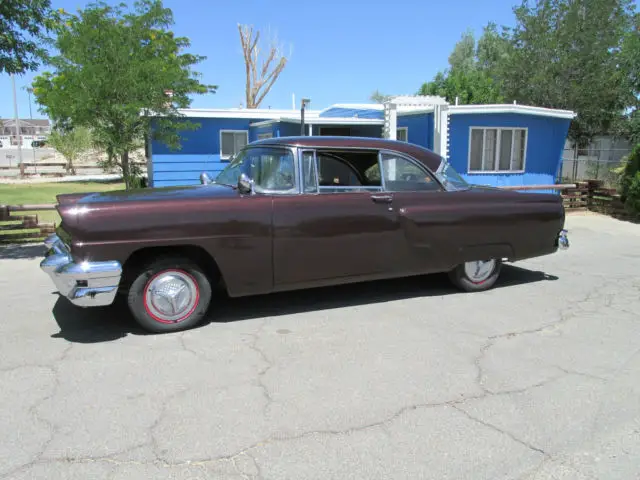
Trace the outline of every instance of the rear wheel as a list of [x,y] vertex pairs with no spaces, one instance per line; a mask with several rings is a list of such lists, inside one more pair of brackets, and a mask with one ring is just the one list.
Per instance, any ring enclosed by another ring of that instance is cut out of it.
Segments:
[[212,294],[211,284],[209,279],[200,266],[189,259],[177,257],[165,257],[152,261],[140,270],[131,284],[128,293],[128,305],[136,321],[146,330],[157,333],[179,331],[194,327],[203,319],[210,303]]
[[490,260],[470,261],[459,265],[449,273],[449,277],[454,284],[462,290],[470,292],[488,290],[494,285],[500,273],[502,264],[501,259],[488,259]]

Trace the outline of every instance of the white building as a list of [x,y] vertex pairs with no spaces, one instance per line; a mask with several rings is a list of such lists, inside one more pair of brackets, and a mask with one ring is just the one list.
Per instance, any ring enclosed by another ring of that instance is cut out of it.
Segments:
[[0,148],[17,148],[19,140],[23,148],[31,148],[33,140],[46,140],[51,131],[51,125],[49,119],[19,119],[19,137],[16,133],[15,119],[0,119]]

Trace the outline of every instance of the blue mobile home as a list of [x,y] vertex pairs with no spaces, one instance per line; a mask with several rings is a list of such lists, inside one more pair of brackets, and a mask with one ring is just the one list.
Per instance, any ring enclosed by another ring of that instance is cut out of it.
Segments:
[[563,150],[571,119],[575,116],[572,112],[514,105],[481,105],[477,106],[451,106],[449,118],[449,144],[448,159],[456,170],[461,173],[469,183],[496,186],[545,185],[554,184],[561,168]]
[[[394,136],[397,140],[410,142],[431,149],[447,158],[458,172],[470,183],[495,186],[554,184],[561,166],[561,157],[570,122],[576,115],[569,111],[517,105],[475,105],[453,106],[437,102],[433,105],[397,105],[390,115],[381,104],[336,104],[322,111],[305,111],[305,135],[330,135],[382,137],[386,120],[392,115],[395,126]],[[206,172],[213,178],[225,167],[231,157],[248,143],[264,138],[301,135],[300,111],[294,110],[251,109],[188,109],[181,112],[190,120],[201,124],[199,129],[181,133],[181,149],[173,151],[158,141],[151,141],[148,171],[150,186],[161,186],[199,184],[199,174]]]

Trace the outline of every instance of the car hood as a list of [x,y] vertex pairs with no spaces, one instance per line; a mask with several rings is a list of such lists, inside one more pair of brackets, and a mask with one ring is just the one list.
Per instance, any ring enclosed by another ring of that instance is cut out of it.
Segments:
[[203,185],[152,188],[150,188],[89,193],[73,194],[62,194],[57,196],[58,203],[64,206],[72,204],[81,204],[83,205],[101,203],[115,203],[148,201],[194,199],[201,198],[221,197],[225,198],[236,196],[237,192],[233,187],[214,184]]

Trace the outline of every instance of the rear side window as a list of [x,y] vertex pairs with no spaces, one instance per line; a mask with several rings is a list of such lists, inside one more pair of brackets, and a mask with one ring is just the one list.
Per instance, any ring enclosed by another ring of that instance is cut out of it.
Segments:
[[[315,153],[315,163],[313,159],[313,152],[303,151],[303,176],[305,180],[305,192],[333,193],[367,191],[379,191],[382,187],[379,171],[379,160],[377,151],[335,150],[320,150]],[[311,181],[317,181],[317,187],[311,185]]]

